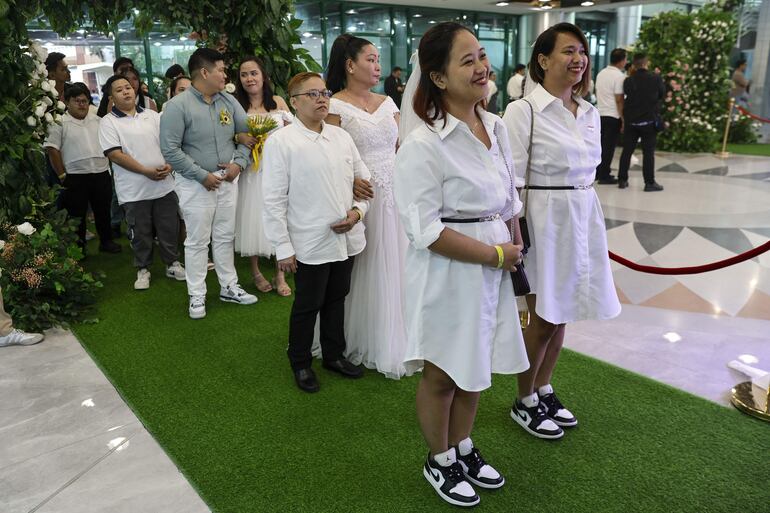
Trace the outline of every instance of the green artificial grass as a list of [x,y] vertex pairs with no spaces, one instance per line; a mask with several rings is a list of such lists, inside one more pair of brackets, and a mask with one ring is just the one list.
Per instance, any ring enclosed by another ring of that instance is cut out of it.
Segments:
[[766,156],[770,156],[770,144],[727,144],[727,151],[731,153],[747,155]]
[[[315,366],[322,391],[311,396],[296,389],[285,354],[290,299],[262,293],[258,305],[240,306],[220,302],[214,272],[209,273],[208,317],[194,322],[187,317],[186,284],[165,279],[160,263],[154,267],[151,289],[139,293],[132,289],[135,273],[126,241],[122,239],[124,254],[98,255],[93,248],[86,267],[107,272],[99,306],[100,323],[75,326],[77,336],[135,412],[215,513],[279,512],[437,512],[458,510],[440,500],[421,474],[426,451],[413,411],[417,376],[393,382],[370,370],[362,380],[349,381]],[[770,426],[740,413],[576,353],[565,351],[557,370],[556,387],[565,403],[578,415],[581,424],[558,442],[541,441],[526,434],[508,417],[515,386],[514,376],[495,376],[493,388],[483,393],[473,438],[487,459],[506,476],[508,483],[498,491],[481,491],[480,512],[661,512],[758,513],[770,511]],[[239,276],[247,289],[253,292],[246,259],[238,259]]]

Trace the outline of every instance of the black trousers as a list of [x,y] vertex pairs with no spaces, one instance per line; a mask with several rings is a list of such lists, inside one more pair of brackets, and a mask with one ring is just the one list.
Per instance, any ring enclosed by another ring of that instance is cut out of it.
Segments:
[[311,351],[313,342],[316,318],[320,312],[320,342],[324,361],[333,361],[342,358],[346,347],[344,332],[344,308],[345,298],[349,291],[354,258],[350,256],[347,260],[316,265],[309,265],[298,262],[295,277],[295,297],[290,316],[288,355],[291,366],[294,371],[310,368],[312,361]]
[[611,176],[611,164],[615,151],[620,133],[621,119],[608,116],[601,116],[601,136],[602,158],[601,162],[596,170],[596,180],[606,179]]
[[655,150],[657,133],[654,128],[653,124],[639,127],[629,123],[624,129],[624,133],[623,150],[620,158],[618,180],[627,182],[631,156],[640,138],[643,152],[643,175],[645,184],[651,184],[655,182],[654,171],[654,166]]
[[179,210],[177,194],[173,191],[161,198],[123,203],[128,229],[127,233],[134,255],[134,266],[139,269],[150,267],[153,259],[154,241],[153,236],[157,234],[159,252],[162,261],[168,266],[179,259],[178,241],[179,237]]
[[85,247],[86,218],[89,204],[94,215],[96,228],[101,244],[112,240],[110,221],[110,207],[112,192],[112,180],[109,172],[105,171],[101,173],[89,174],[67,174],[63,182],[62,205],[67,211],[69,216],[80,220],[77,233],[81,247]]

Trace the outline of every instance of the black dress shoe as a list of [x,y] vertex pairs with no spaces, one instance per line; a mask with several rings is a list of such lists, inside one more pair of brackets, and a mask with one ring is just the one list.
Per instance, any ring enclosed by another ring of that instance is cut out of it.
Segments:
[[645,185],[644,190],[646,192],[655,192],[664,190],[663,186],[655,182],[653,182]]
[[619,180],[618,183],[618,188],[623,189],[627,188],[628,187],[628,183],[627,181]]
[[609,177],[605,177],[597,180],[598,184],[607,185],[611,185],[618,184],[619,180],[615,177],[610,175]]
[[363,377],[363,369],[359,366],[354,365],[347,360],[343,358],[335,361],[324,361],[322,365],[324,368],[340,374],[346,377],[355,379]]
[[294,371],[294,375],[295,381],[298,387],[305,392],[312,393],[318,392],[320,388],[315,373],[311,368]]
[[105,242],[99,245],[99,252],[113,253],[113,254],[122,252],[122,247],[118,244],[111,240]]

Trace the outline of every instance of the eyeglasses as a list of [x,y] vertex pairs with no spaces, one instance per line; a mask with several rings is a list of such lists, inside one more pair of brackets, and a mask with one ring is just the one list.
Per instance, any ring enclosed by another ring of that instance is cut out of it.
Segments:
[[73,99],[69,101],[77,105],[83,106],[88,104],[91,102],[87,99]]
[[290,96],[292,97],[308,95],[312,99],[317,100],[321,96],[328,99],[332,97],[333,92],[328,89],[320,90],[313,89],[306,92],[295,94]]

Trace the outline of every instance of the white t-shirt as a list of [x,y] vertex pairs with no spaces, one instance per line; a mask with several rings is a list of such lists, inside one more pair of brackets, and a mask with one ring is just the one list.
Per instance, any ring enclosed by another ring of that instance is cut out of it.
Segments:
[[597,99],[597,106],[600,116],[612,117],[617,119],[621,118],[616,104],[615,95],[624,94],[623,86],[626,76],[623,71],[615,66],[610,65],[599,72],[596,79],[595,92]]
[[515,73],[509,80],[507,86],[507,93],[510,100],[516,100],[521,98],[523,94],[522,87],[524,79],[524,75],[518,74],[520,73]]
[[[135,115],[130,116],[113,107],[112,111],[101,119],[99,130],[99,142],[105,155],[111,151],[119,149],[136,160],[141,164],[153,168],[162,166],[166,163],[160,149],[159,134],[160,117],[155,111],[138,107]],[[133,172],[113,163],[116,193],[120,204],[132,202],[157,199],[165,196],[174,190],[174,181],[170,174],[164,180],[156,181],[141,174]]]
[[45,147],[51,147],[60,151],[65,169],[68,174],[90,174],[101,173],[109,170],[109,161],[104,155],[100,146],[98,133],[100,120],[95,114],[89,112],[84,119],[78,120],[66,112],[62,117],[61,124],[50,124],[47,137],[43,145]]

